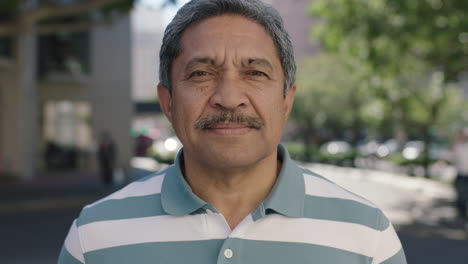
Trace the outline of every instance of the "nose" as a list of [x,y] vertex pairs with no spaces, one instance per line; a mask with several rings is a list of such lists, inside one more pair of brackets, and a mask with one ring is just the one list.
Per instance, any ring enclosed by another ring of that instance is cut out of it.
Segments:
[[248,99],[243,88],[241,81],[232,76],[224,76],[218,81],[216,89],[214,93],[210,99],[210,105],[215,108],[221,109],[232,110],[239,110],[239,108],[245,108],[248,103]]

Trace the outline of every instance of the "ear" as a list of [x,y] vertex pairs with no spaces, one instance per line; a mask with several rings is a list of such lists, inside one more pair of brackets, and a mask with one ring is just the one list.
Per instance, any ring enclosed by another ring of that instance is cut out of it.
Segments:
[[284,99],[285,115],[285,120],[287,120],[288,119],[292,109],[295,97],[296,91],[296,85],[292,85],[288,90],[286,94]]
[[170,122],[172,123],[172,114],[171,110],[172,100],[171,94],[170,94],[168,89],[160,83],[158,83],[157,88],[157,92],[160,105],[162,110]]

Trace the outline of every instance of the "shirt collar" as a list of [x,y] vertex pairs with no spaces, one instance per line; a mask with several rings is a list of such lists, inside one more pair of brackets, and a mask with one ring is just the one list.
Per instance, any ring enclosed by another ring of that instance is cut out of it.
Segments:
[[[254,220],[264,216],[271,210],[284,215],[292,217],[303,217],[304,211],[305,186],[302,174],[302,170],[292,161],[286,148],[281,143],[278,147],[278,155],[282,162],[282,166],[277,180],[272,191],[264,202],[252,213]],[[176,157],[174,165],[168,168],[162,186],[161,196],[163,209],[171,215],[184,215],[194,213],[199,209],[204,207],[213,210],[215,209],[193,193],[191,188],[186,181],[182,173],[183,159],[183,150],[180,150]]]
[[192,213],[207,205],[207,203],[194,194],[185,179],[182,172],[183,160],[183,150],[180,150],[177,155],[174,164],[168,168],[162,184],[161,194],[161,198],[163,209],[168,213],[172,215],[184,215]]
[[278,147],[278,155],[282,162],[282,166],[277,180],[271,192],[263,204],[259,209],[264,211],[259,213],[263,216],[269,209],[281,214],[292,217],[303,217],[304,213],[305,186],[302,169],[296,165],[296,164],[291,158],[286,148],[281,143]]

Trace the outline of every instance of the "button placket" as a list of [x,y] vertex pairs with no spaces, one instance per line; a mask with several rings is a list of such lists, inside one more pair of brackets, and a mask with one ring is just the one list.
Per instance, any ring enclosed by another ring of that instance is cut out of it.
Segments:
[[242,246],[242,237],[244,237],[244,234],[248,229],[254,222],[251,215],[245,217],[228,236],[224,242],[218,254],[218,259],[217,264],[242,264],[242,256],[243,256],[241,248]]
[[239,249],[239,240],[228,237],[224,242],[220,250],[218,255],[218,259],[217,263],[220,264],[241,264],[239,261],[240,254]]
[[232,258],[233,256],[233,252],[232,250],[228,248],[229,249],[225,249],[224,252],[224,256],[228,259]]

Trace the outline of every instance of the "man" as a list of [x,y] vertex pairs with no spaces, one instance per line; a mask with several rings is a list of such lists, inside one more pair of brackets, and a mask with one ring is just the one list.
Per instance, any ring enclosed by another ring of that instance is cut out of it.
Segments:
[[73,224],[62,251],[59,263],[190,263],[194,264],[227,263],[329,263],[333,264],[376,263],[395,264],[406,263],[401,245],[390,223],[380,210],[371,203],[339,187],[322,177],[295,165],[285,148],[279,144],[284,126],[292,107],[296,88],[294,84],[295,66],[291,44],[280,17],[274,9],[258,0],[194,0],[183,6],[166,29],[160,54],[160,83],[157,88],[160,104],[183,145],[173,166],[161,172],[131,184],[115,194],[84,208],[79,217]]
[[105,186],[111,186],[113,182],[113,175],[115,164],[115,157],[116,149],[114,141],[108,131],[104,131],[101,135],[99,140],[98,153],[98,160],[99,164],[100,174],[102,181]]
[[[454,165],[457,171],[457,175],[455,181],[455,189],[457,194],[456,201],[456,207],[458,211],[459,217],[463,222],[468,220],[468,180],[468,127],[460,130],[456,141],[453,147],[453,159]],[[466,227],[468,231],[468,224]]]

